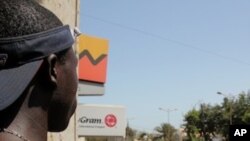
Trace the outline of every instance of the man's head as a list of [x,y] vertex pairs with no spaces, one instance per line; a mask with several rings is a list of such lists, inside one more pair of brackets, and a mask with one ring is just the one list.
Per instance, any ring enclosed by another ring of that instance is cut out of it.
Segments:
[[1,0],[0,3],[0,82],[0,118],[6,116],[2,113],[8,113],[8,110],[18,105],[17,102],[22,96],[27,98],[21,102],[27,101],[29,108],[37,107],[48,111],[48,129],[51,131],[59,131],[64,130],[67,126],[70,118],[75,110],[76,104],[77,76],[76,71],[77,59],[71,46],[73,45],[74,40],[68,26],[62,26],[62,23],[55,15],[32,0]]

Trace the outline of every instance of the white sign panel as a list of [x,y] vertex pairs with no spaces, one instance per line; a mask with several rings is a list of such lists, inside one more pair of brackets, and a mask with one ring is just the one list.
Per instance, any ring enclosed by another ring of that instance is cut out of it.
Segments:
[[120,136],[125,137],[126,124],[125,109],[123,106],[109,105],[97,105],[81,104],[83,105],[78,105],[77,112],[77,131],[79,136]]

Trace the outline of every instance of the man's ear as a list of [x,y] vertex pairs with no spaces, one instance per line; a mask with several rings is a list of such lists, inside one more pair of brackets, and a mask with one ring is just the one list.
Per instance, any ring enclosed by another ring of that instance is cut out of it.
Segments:
[[56,86],[57,84],[57,73],[56,64],[58,60],[57,56],[54,54],[52,54],[48,56],[46,60],[47,64],[47,67],[49,68],[46,69],[48,74],[48,78],[51,83]]

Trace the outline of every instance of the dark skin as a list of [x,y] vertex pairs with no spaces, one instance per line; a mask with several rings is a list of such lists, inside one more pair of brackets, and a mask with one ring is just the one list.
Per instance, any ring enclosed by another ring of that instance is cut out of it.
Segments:
[[[27,139],[31,141],[47,141],[47,131],[63,131],[68,125],[69,121],[75,110],[77,104],[76,97],[77,86],[78,82],[76,70],[77,64],[77,59],[74,52],[72,48],[66,51],[65,57],[62,61],[58,59],[57,55],[51,54],[43,63],[37,76],[31,83],[24,93],[18,100],[15,104],[8,108],[8,113],[5,114],[6,128],[10,130],[13,130]],[[0,132],[0,141],[22,141],[22,139],[10,134],[4,132]]]

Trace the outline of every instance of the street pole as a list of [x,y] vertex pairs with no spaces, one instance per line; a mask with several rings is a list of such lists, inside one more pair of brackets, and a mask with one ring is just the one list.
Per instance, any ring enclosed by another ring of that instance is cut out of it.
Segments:
[[202,132],[204,141],[207,141],[206,131],[206,127],[205,127],[207,123],[205,118],[204,107],[205,105],[204,104],[200,104],[201,111],[201,115],[202,127]]
[[177,111],[176,107],[175,109],[165,109],[160,107],[159,110],[163,111],[167,113],[168,120],[168,124],[170,124],[170,112]]
[[230,125],[232,125],[232,109],[233,99],[230,99]]
[[233,96],[224,94],[220,92],[217,92],[218,95],[221,95],[225,97],[229,100],[229,121],[231,126],[233,123],[232,118],[233,114],[232,116],[233,113],[233,109],[232,106],[234,98],[233,100]]

